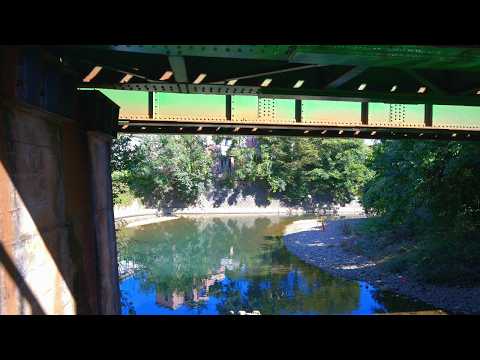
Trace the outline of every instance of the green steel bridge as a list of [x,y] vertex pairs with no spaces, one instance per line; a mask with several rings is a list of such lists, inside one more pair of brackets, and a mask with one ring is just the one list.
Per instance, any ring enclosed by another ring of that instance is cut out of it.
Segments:
[[444,140],[480,140],[480,50],[479,46],[265,45],[106,45],[100,46],[0,46],[0,295],[0,314],[117,314],[121,311],[110,164],[112,140],[118,132],[183,134],[279,135],[366,138],[370,139],[401,138]]
[[78,85],[78,89],[100,91],[120,106],[117,131],[133,133],[174,133],[252,135],[279,135],[335,137],[476,140],[480,135],[480,48],[476,46],[459,47],[455,46],[317,45],[113,45],[99,46],[52,47],[50,50],[83,79]]

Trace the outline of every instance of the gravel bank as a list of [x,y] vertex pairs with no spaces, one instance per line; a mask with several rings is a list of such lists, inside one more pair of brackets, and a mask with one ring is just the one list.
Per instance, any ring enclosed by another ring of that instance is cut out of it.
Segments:
[[341,246],[341,242],[347,238],[342,231],[342,226],[346,223],[353,225],[363,219],[343,219],[328,222],[325,231],[322,231],[320,224],[317,220],[302,220],[292,223],[285,229],[284,242],[288,250],[303,260],[334,275],[349,279],[366,281],[377,288],[394,291],[407,296],[421,300],[434,306],[452,313],[467,314],[480,314],[480,287],[471,288],[451,287],[423,284],[403,277],[399,275],[386,272],[381,270],[376,263],[364,256],[344,251]]

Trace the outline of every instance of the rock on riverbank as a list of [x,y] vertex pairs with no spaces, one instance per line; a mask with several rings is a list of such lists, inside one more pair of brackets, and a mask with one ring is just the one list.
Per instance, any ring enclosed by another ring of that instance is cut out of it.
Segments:
[[332,274],[349,279],[365,281],[380,289],[390,290],[410,297],[419,299],[436,307],[444,309],[453,313],[480,313],[480,287],[470,288],[448,287],[421,283],[407,279],[397,274],[393,274],[383,270],[373,261],[364,256],[345,251],[341,248],[342,241],[349,239],[342,230],[345,225],[354,225],[363,219],[346,219],[330,221],[323,232],[321,225],[316,219],[297,221],[286,227],[284,235],[284,242],[288,250],[306,262],[318,267]]

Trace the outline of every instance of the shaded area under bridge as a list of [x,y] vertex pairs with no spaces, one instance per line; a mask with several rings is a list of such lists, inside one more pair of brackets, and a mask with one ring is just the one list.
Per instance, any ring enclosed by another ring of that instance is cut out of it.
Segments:
[[478,140],[480,132],[480,49],[476,47],[403,46],[243,45],[104,45],[100,46],[48,46],[0,47],[0,314],[117,314],[120,310],[117,255],[113,215],[110,163],[111,142],[118,132],[149,133],[238,134],[391,138]]

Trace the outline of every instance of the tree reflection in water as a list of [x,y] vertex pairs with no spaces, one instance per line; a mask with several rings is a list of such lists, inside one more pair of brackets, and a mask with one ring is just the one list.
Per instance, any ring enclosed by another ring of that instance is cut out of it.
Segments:
[[[301,261],[287,251],[280,235],[285,225],[297,219],[293,217],[263,217],[244,216],[240,217],[191,217],[120,231],[117,236],[120,262],[132,264],[136,268],[134,277],[122,281],[121,287],[123,291],[133,281],[137,290],[124,292],[125,303],[131,306],[123,308],[124,313],[132,312],[132,303],[137,313],[228,314],[242,310],[250,311],[257,310],[264,314],[349,314],[359,310],[361,299],[364,303],[365,291],[361,294],[362,289],[359,283],[335,278],[320,270]],[[362,312],[382,312],[384,307],[376,302],[369,292],[368,305]],[[155,307],[142,310],[135,303],[138,296],[148,296],[148,302],[155,303]]]

